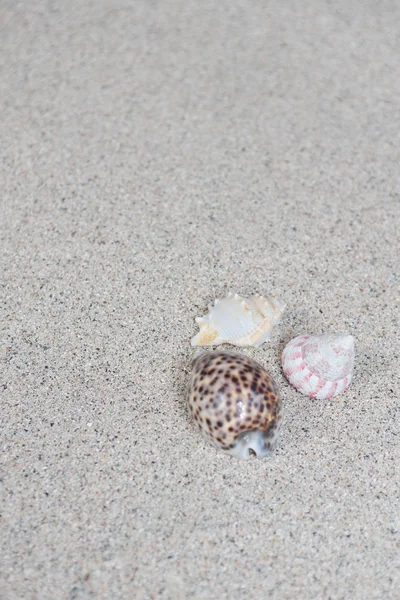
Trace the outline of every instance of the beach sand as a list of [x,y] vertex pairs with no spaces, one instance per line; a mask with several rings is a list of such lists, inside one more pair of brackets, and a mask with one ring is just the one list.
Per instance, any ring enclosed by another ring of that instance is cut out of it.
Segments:
[[[400,4],[328,1],[194,0],[4,1],[0,11],[1,58],[1,191],[0,383],[1,441],[0,596],[2,600],[249,600],[395,600],[400,598],[400,565],[398,317],[400,158]],[[273,292],[288,306],[269,343],[242,351],[264,365],[280,387],[284,416],[279,444],[269,459],[241,462],[218,451],[199,435],[187,413],[186,394],[196,317],[206,314],[208,303],[232,290],[244,295]],[[299,394],[283,377],[279,354],[294,335],[327,331],[352,334],[356,342],[356,365],[351,388],[333,401],[315,401]]]

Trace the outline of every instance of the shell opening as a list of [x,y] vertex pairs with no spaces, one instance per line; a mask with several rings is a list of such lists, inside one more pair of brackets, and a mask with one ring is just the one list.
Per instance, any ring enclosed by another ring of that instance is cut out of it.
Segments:
[[279,429],[279,424],[272,431],[268,430],[267,432],[256,430],[244,432],[236,438],[234,447],[230,451],[231,454],[242,460],[247,460],[253,457],[258,459],[262,459],[269,455],[275,443]]

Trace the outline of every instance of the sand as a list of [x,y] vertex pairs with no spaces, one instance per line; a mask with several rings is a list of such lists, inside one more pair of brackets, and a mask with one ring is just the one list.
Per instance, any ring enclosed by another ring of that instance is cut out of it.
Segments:
[[[399,407],[398,299],[400,203],[400,6],[398,2],[212,0],[126,0],[2,1],[0,13],[1,59],[1,249],[0,326],[1,463],[0,600],[166,600],[395,600],[400,598]],[[185,399],[196,316],[205,314],[208,303],[230,291],[246,294],[274,292],[289,305],[269,344],[242,350],[263,364],[279,385],[285,414],[280,441],[270,459],[241,462],[218,451],[201,438],[188,416]],[[345,394],[330,402],[312,400],[299,394],[283,377],[279,360],[284,345],[295,335],[328,331],[354,335],[357,355],[353,384]]]

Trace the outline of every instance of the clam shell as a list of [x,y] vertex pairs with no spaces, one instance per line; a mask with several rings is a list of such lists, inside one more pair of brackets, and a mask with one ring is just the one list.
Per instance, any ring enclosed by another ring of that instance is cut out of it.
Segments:
[[277,386],[262,366],[250,358],[233,352],[207,351],[194,358],[189,387],[188,402],[190,411],[202,434],[216,447],[229,454],[245,460],[253,456],[264,458],[274,446],[280,427],[280,400]]
[[192,346],[217,346],[224,343],[228,343],[238,346],[252,346],[257,347],[270,338],[270,333],[274,325],[278,323],[286,305],[277,298],[270,296],[265,297],[258,295],[247,298],[242,298],[236,294],[229,294],[225,299],[215,300],[214,306],[209,308],[209,313],[204,317],[196,318],[196,322],[199,326],[200,331],[191,340]]
[[327,333],[319,335],[300,335],[289,342],[282,353],[282,363],[284,374],[292,385],[302,393],[313,398],[322,399],[329,399],[345,391],[350,384],[354,365],[354,340],[352,336]]

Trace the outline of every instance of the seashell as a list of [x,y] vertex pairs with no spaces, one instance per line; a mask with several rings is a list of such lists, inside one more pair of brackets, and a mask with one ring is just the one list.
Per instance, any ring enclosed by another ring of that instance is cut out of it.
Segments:
[[324,399],[329,399],[336,396],[346,390],[351,381],[354,364],[354,340],[352,336],[327,333],[320,335],[301,335],[295,338],[287,344],[282,354],[282,363],[284,374],[292,385],[302,393],[313,398]]
[[268,455],[276,441],[280,426],[280,400],[277,386],[262,366],[250,358],[234,352],[222,351],[204,352],[194,358],[189,388],[188,402],[190,411],[202,434],[216,447],[238,458],[246,460],[252,456],[263,458]]
[[196,322],[199,326],[200,331],[191,340],[192,346],[212,345],[216,346],[224,343],[228,343],[238,346],[252,346],[257,347],[270,338],[270,333],[274,325],[278,323],[286,305],[277,298],[270,296],[264,297],[259,295],[253,296],[247,299],[231,293],[225,299],[215,300],[214,306],[209,308],[209,313],[204,317],[196,318]]

